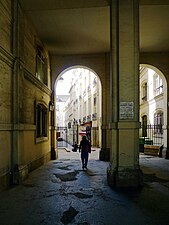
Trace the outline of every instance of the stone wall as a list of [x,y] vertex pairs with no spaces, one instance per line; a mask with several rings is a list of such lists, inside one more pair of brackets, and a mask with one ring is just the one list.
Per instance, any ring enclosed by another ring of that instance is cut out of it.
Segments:
[[[0,60],[0,189],[8,186],[11,182],[18,183],[26,177],[28,172],[38,167],[50,159],[50,131],[48,127],[48,137],[37,143],[36,136],[36,121],[35,102],[42,102],[48,108],[51,94],[50,87],[50,70],[48,53],[43,45],[30,21],[23,12],[19,4],[16,3],[19,1],[7,0],[2,0],[0,3]],[[47,64],[47,71],[48,81],[46,85],[39,80],[36,76],[36,50],[38,44],[43,50]],[[48,110],[48,124],[50,128],[50,113]]]
[[[95,72],[98,76],[100,78],[102,90],[102,116],[101,120],[102,128],[102,136],[101,147],[103,151],[104,156],[107,151],[108,153],[106,158],[109,160],[110,146],[111,145],[110,132],[109,126],[110,120],[110,105],[111,101],[110,96],[110,56],[107,52],[102,54],[74,55],[62,55],[64,56],[52,55],[51,58],[52,80],[52,87],[54,90],[55,83],[58,76],[67,70],[77,66],[78,67],[83,67],[91,70]],[[101,158],[105,158],[105,156],[101,157]]]
[[12,87],[12,65],[13,57],[11,53],[11,31],[12,25],[11,12],[10,7],[11,9],[11,4],[10,0],[2,0],[4,1],[0,1],[0,37],[0,190],[2,186],[4,187],[9,184],[9,178],[11,163],[10,161],[11,157],[11,132],[12,126],[11,122],[12,102],[11,95],[13,94],[11,93]]

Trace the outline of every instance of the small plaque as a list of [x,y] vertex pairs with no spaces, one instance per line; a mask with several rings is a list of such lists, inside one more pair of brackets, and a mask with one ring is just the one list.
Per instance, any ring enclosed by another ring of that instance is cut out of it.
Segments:
[[134,119],[134,102],[120,102],[120,120],[130,120]]

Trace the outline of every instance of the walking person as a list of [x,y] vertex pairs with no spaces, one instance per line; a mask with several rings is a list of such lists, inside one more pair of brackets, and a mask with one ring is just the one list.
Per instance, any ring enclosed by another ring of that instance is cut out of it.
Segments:
[[89,153],[91,153],[91,145],[89,141],[87,140],[86,136],[83,136],[81,141],[80,144],[79,148],[79,152],[81,152],[82,168],[83,169],[85,168],[86,170],[87,168]]

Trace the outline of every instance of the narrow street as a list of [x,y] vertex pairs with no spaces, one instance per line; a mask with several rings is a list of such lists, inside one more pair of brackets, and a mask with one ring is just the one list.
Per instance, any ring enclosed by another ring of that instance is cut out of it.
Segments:
[[32,172],[27,179],[21,184],[10,189],[0,193],[0,225],[64,225],[68,224],[77,225],[168,225],[168,219],[169,185],[169,160],[141,155],[140,163],[144,173],[144,187],[138,191],[129,190],[121,191],[117,190],[113,190],[107,185],[106,176],[106,170],[109,163],[98,160],[99,153],[99,149],[93,149],[89,159],[88,170],[82,171],[81,166],[80,156],[79,152],[69,152],[59,148],[59,160],[52,161]]

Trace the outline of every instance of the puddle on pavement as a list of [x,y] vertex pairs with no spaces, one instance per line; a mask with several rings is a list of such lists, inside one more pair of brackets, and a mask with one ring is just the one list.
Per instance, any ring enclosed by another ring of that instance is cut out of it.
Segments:
[[58,167],[58,169],[63,170],[70,170],[72,169],[68,168],[70,166],[65,166],[61,167]]
[[83,222],[81,223],[77,223],[77,225],[91,225],[87,222]]
[[90,225],[90,223],[84,222],[80,223],[77,223],[77,225]]
[[80,211],[77,211],[74,207],[70,206],[68,210],[64,212],[63,213],[63,217],[62,215],[61,222],[65,225],[66,225],[72,222],[75,217],[79,212]]
[[70,181],[77,180],[77,177],[76,177],[79,172],[77,171],[73,171],[75,172],[71,172],[64,174],[58,174],[54,173],[54,175],[62,181],[65,182]]
[[86,194],[79,192],[75,193],[72,194],[78,198],[82,199],[91,198],[94,196],[92,195]]

